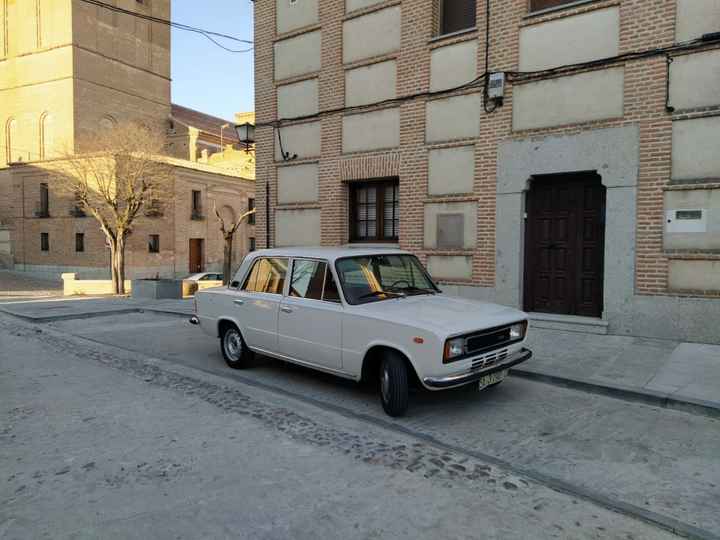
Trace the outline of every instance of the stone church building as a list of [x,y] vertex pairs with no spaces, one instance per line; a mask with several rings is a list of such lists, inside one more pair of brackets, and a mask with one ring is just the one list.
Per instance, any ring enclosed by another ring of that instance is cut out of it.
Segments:
[[[170,66],[171,42],[170,27],[140,17],[77,0],[27,0],[0,3],[0,266],[56,277],[63,272],[75,272],[81,277],[108,277],[109,251],[96,221],[79,213],[73,203],[55,187],[48,171],[66,151],[82,151],[81,142],[122,122],[137,121],[164,128],[168,135],[168,161],[174,169],[173,191],[142,214],[128,241],[127,277],[179,277],[198,271],[222,269],[223,241],[213,209],[215,205],[228,220],[254,206],[254,152],[236,149],[237,139],[232,123],[171,103]],[[169,20],[171,0],[119,0],[107,3],[126,11]],[[254,245],[254,226],[248,223],[236,234],[235,265]]]

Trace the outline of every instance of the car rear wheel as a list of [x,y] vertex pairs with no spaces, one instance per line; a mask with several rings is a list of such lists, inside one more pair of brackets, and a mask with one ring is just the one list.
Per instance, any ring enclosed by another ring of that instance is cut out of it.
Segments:
[[409,389],[407,364],[399,354],[388,351],[382,360],[380,368],[380,389],[381,401],[383,408],[388,415],[394,417],[398,417],[404,415],[408,406]]
[[226,325],[223,330],[220,337],[222,354],[228,366],[234,369],[240,369],[246,366],[252,353],[247,347],[239,330],[233,325]]

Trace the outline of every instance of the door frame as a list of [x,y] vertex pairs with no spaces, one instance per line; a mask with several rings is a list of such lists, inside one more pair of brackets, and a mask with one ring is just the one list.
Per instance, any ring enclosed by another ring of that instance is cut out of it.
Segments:
[[[533,187],[539,181],[551,182],[557,179],[569,178],[576,178],[581,182],[587,183],[591,181],[599,186],[603,190],[599,208],[600,218],[600,228],[598,238],[599,247],[598,251],[599,259],[596,267],[600,273],[599,286],[596,299],[599,311],[597,318],[602,318],[605,310],[605,286],[606,274],[605,270],[607,190],[598,171],[589,170],[536,175],[532,175],[528,182],[528,188],[524,193],[524,231],[522,286],[522,309],[531,312],[535,312],[535,306],[529,304],[534,294],[534,280],[530,278],[533,270],[532,264],[535,234],[531,218],[531,195]],[[576,311],[581,292],[582,283],[580,278],[582,258],[577,256],[572,267],[572,278],[574,291],[573,302]],[[574,313],[557,313],[547,312],[552,315],[565,316],[587,316]],[[578,237],[583,233],[576,218],[576,228],[575,233]],[[576,246],[581,247],[582,243],[578,238]]]

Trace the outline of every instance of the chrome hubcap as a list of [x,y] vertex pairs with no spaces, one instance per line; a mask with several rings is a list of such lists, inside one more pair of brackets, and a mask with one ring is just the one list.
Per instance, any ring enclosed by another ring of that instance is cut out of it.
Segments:
[[390,395],[390,381],[389,374],[386,369],[383,369],[381,373],[381,390],[382,396],[385,401],[389,401]]
[[225,334],[224,343],[226,352],[228,357],[233,361],[237,361],[241,358],[242,354],[242,344],[241,339],[239,333],[235,330],[230,330]]

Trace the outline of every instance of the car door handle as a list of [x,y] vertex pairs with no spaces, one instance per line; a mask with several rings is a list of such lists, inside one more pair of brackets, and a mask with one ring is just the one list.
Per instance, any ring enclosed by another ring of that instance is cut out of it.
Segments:
[[281,306],[281,311],[285,313],[292,313],[293,311],[293,309],[287,306]]
[[237,299],[233,302],[237,305],[242,305],[244,304],[244,300],[240,299]]

